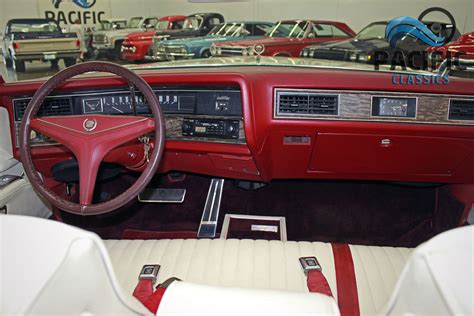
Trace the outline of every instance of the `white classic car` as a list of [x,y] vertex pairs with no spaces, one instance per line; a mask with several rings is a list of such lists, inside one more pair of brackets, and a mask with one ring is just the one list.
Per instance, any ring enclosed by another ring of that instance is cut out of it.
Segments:
[[116,58],[120,57],[122,43],[129,34],[136,32],[144,31],[148,29],[153,29],[159,20],[159,17],[132,17],[123,28],[115,24],[116,26],[108,30],[99,30],[93,33],[93,40],[92,44],[94,48],[112,58]]

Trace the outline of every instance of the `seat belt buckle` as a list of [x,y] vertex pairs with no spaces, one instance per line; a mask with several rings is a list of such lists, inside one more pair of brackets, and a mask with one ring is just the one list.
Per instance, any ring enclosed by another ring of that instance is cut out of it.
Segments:
[[306,276],[310,271],[317,271],[322,272],[322,268],[315,256],[311,257],[300,257],[299,260],[301,266]]
[[144,265],[139,275],[138,279],[139,281],[144,280],[148,280],[146,279],[152,280],[153,283],[155,283],[157,279],[158,273],[160,269],[161,266],[159,265]]

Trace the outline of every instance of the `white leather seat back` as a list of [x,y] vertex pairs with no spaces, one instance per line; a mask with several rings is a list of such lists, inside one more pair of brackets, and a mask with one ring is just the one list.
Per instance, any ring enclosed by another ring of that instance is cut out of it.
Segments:
[[12,216],[0,216],[1,248],[0,284],[1,290],[0,315],[127,315],[150,314],[147,310],[129,295],[124,294],[116,279],[107,252],[100,239],[96,235],[57,222],[37,219],[30,217]]
[[136,277],[128,271],[139,271],[144,264],[153,263],[159,263],[161,267],[158,277],[158,282],[162,282],[171,277],[176,277],[188,282],[199,284],[214,286],[280,290],[294,292],[308,292],[306,278],[297,259],[304,256],[316,256],[329,283],[333,295],[337,298],[336,278],[333,254],[331,244],[319,242],[288,242],[260,240],[212,239],[176,239],[174,240],[103,240],[108,250],[120,283],[128,292],[132,292],[136,284]]
[[474,315],[474,226],[468,226],[443,233],[416,248],[409,259],[402,273],[386,309],[386,314],[393,315],[409,314],[416,315]]
[[233,288],[201,285],[184,282],[173,282],[166,291],[159,307],[157,315],[191,315],[195,314],[202,315],[339,315],[339,308],[333,298],[322,294],[314,293],[303,293],[272,290],[266,290]]

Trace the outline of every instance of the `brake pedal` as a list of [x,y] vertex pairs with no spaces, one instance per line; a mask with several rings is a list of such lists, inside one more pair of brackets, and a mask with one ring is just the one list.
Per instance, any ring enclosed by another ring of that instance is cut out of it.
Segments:
[[144,189],[138,196],[138,201],[146,203],[181,203],[184,201],[186,193],[186,189],[161,189],[152,188],[148,189]]
[[217,225],[223,190],[224,184],[224,179],[212,179],[211,182],[208,193],[198,232],[197,237],[200,238],[214,238],[216,234]]

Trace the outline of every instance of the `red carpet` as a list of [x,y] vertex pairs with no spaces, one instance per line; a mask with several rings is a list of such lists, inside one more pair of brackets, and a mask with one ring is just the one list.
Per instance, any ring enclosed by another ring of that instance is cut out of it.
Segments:
[[[217,231],[220,232],[225,213],[248,215],[285,216],[289,241],[317,241],[377,245],[382,246],[398,246],[413,247],[446,230],[456,227],[465,206],[450,195],[447,186],[433,187],[411,187],[380,182],[353,181],[278,180],[257,191],[248,191],[237,188],[229,180],[225,183]],[[188,175],[184,181],[172,183],[165,177],[154,179],[150,186],[164,188],[187,188],[186,198],[183,204],[147,204],[134,201],[128,205],[110,214],[84,217],[62,213],[64,222],[98,233],[103,239],[116,239],[124,237],[125,230],[133,230],[159,232],[158,235],[139,234],[125,235],[140,238],[167,238],[176,236],[174,232],[197,232],[201,218],[210,181],[209,177]],[[114,195],[128,188],[135,178],[130,175],[126,175],[117,180],[97,186],[97,196],[104,192]]]
[[123,233],[121,239],[138,240],[146,240],[151,239],[155,240],[162,239],[193,239],[197,238],[197,234],[198,233],[194,232],[183,231],[169,232],[146,231],[130,229],[126,229]]

